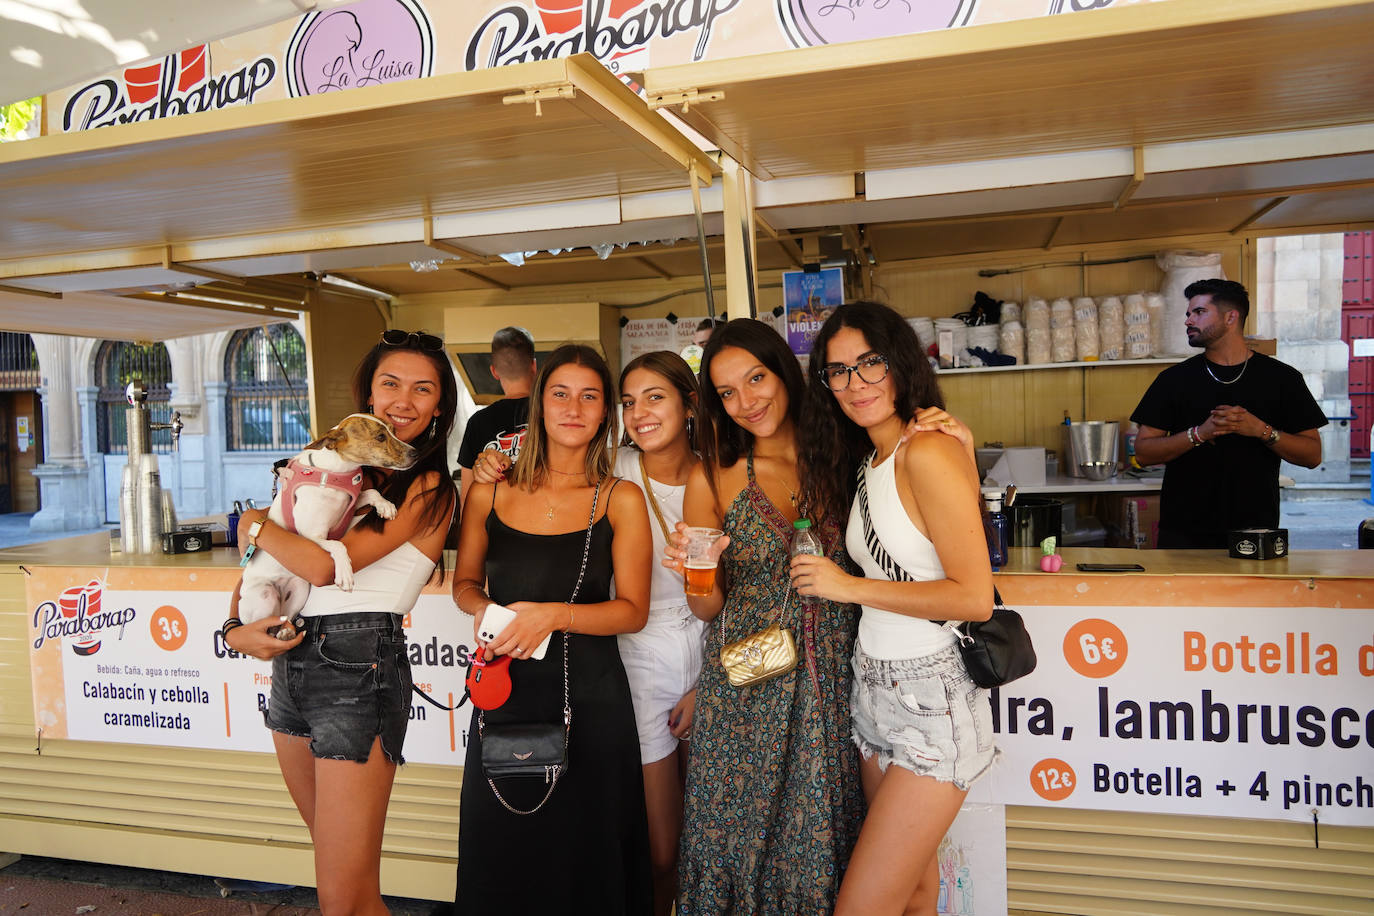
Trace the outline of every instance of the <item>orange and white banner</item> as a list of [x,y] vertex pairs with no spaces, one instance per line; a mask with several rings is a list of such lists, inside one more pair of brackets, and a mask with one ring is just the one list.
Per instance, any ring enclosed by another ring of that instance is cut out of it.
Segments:
[[[188,575],[185,569],[37,568],[27,581],[31,665],[36,722],[44,739],[67,739],[199,748],[272,752],[271,735],[261,719],[271,694],[271,664],[230,651],[218,637],[239,572],[234,569],[207,569]],[[405,621],[414,682],[441,703],[452,705],[463,696],[463,682],[471,653],[472,619],[456,611],[447,590],[429,587]],[[410,762],[462,765],[471,705],[450,713],[415,698],[404,754]]]
[[1037,648],[1037,671],[992,694],[996,740],[1002,754],[987,778],[975,786],[969,798],[1010,804],[1307,821],[1346,825],[1374,826],[1374,612],[1369,609],[1269,607],[1019,607]]

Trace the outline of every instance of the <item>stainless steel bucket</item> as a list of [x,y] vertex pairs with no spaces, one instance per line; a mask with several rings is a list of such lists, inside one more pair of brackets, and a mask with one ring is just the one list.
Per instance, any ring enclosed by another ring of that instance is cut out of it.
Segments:
[[1082,464],[1089,462],[1107,462],[1115,468],[1118,458],[1119,436],[1120,425],[1118,421],[1082,421],[1064,427],[1064,454],[1069,458],[1063,471],[1074,477],[1085,477]]

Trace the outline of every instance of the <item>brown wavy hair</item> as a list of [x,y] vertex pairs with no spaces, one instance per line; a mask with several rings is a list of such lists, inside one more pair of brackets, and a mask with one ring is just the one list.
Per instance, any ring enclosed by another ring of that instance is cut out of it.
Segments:
[[896,413],[907,421],[921,408],[946,406],[935,374],[912,328],[890,307],[863,299],[838,307],[824,323],[813,344],[798,439],[803,499],[816,515],[817,521],[831,518],[843,527],[856,491],[856,473],[862,461],[874,450],[866,431],[847,417],[819,373],[826,362],[826,350],[830,341],[841,328],[852,328],[862,333],[871,350],[887,358],[889,375],[893,380]]

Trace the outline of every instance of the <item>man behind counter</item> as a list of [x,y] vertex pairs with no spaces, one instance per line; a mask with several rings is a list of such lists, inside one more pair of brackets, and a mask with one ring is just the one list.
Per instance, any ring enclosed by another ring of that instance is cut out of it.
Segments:
[[1164,464],[1158,544],[1160,548],[1227,548],[1227,530],[1279,526],[1279,459],[1314,468],[1323,460],[1318,429],[1327,422],[1297,369],[1248,348],[1242,334],[1250,303],[1246,289],[1237,282],[1210,278],[1192,283],[1184,290],[1188,301],[1185,324],[1190,345],[1205,352],[1160,372],[1130,418],[1140,425],[1135,452],[1141,464]]
[[529,395],[537,369],[533,340],[527,330],[512,326],[499,329],[493,337],[491,347],[491,373],[501,386],[503,398],[473,414],[465,429],[458,456],[460,471],[460,500],[464,503],[473,478],[473,465],[484,450],[497,449],[513,460],[518,456],[527,428]]

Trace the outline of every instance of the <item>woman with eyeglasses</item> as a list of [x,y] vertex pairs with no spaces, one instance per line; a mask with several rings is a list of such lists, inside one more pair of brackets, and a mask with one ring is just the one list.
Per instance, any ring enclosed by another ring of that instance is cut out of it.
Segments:
[[[615,635],[642,629],[648,616],[652,540],[644,498],[635,485],[612,477],[610,446],[617,428],[611,377],[603,359],[590,347],[564,344],[544,360],[531,393],[529,427],[518,459],[501,483],[475,483],[463,509],[453,594],[460,611],[474,616],[477,632],[492,601],[511,609],[517,615],[482,649],[489,658],[508,654],[511,695],[502,706],[471,720],[461,797],[456,912],[466,914],[501,909],[518,913],[596,912],[610,916],[650,913],[652,897],[640,752],[630,691]],[[482,731],[509,725],[563,724],[565,690],[570,706],[565,769],[552,788],[541,778],[485,778]],[[545,639],[550,640],[543,658],[533,656]]]
[[[861,772],[869,809],[833,911],[840,916],[935,913],[938,891],[937,850],[970,785],[988,769],[995,754],[988,692],[972,684],[948,622],[988,619],[993,603],[993,583],[979,501],[978,478],[967,444],[932,430],[903,436],[920,407],[944,407],[936,378],[910,326],[890,307],[859,301],[838,308],[824,324],[813,346],[801,445],[807,501],[827,523],[846,524],[847,551],[863,570],[860,576],[824,557],[798,556],[791,561],[791,582],[802,595],[857,601],[863,608],[854,652],[851,703],[854,741],[862,755]],[[944,432],[959,425],[947,416],[939,425]]]
[[315,543],[269,522],[266,510],[248,510],[239,521],[239,545],[265,551],[313,586],[301,613],[305,622],[296,638],[283,642],[267,631],[282,621],[276,617],[240,625],[237,616],[238,589],[221,637],[230,650],[272,661],[271,700],[265,716],[286,786],[312,837],[320,909],[325,914],[386,914],[380,891],[380,860],[385,817],[410,715],[412,684],[402,620],[430,578],[443,576],[442,548],[457,501],[447,466],[446,444],[457,406],[456,379],[439,337],[390,329],[362,360],[352,379],[357,408],[385,419],[399,439],[417,449],[416,463],[405,470],[368,469],[365,485],[374,487],[398,509],[394,518],[385,521],[366,509],[341,539],[354,568],[354,589],[345,592],[334,585],[334,558]]
[[[736,319],[715,330],[705,348],[700,372],[702,409],[714,429],[704,442],[703,462],[689,476],[684,502],[685,524],[724,530],[716,549],[724,550],[710,596],[687,598],[693,613],[709,623],[704,663],[697,688],[680,855],[679,916],[830,913],[861,820],[863,807],[856,750],[849,740],[848,667],[856,625],[855,609],[844,597],[803,603],[788,584],[787,563],[794,522],[803,514],[797,456],[798,424],[805,383],[797,360],[774,328],[754,319]],[[732,686],[719,658],[722,646],[760,631],[776,621],[793,634],[801,661],[791,672],[749,687]],[[832,520],[818,529],[831,562],[846,563],[839,530]],[[682,570],[686,539],[681,525],[664,552],[664,566]]]

